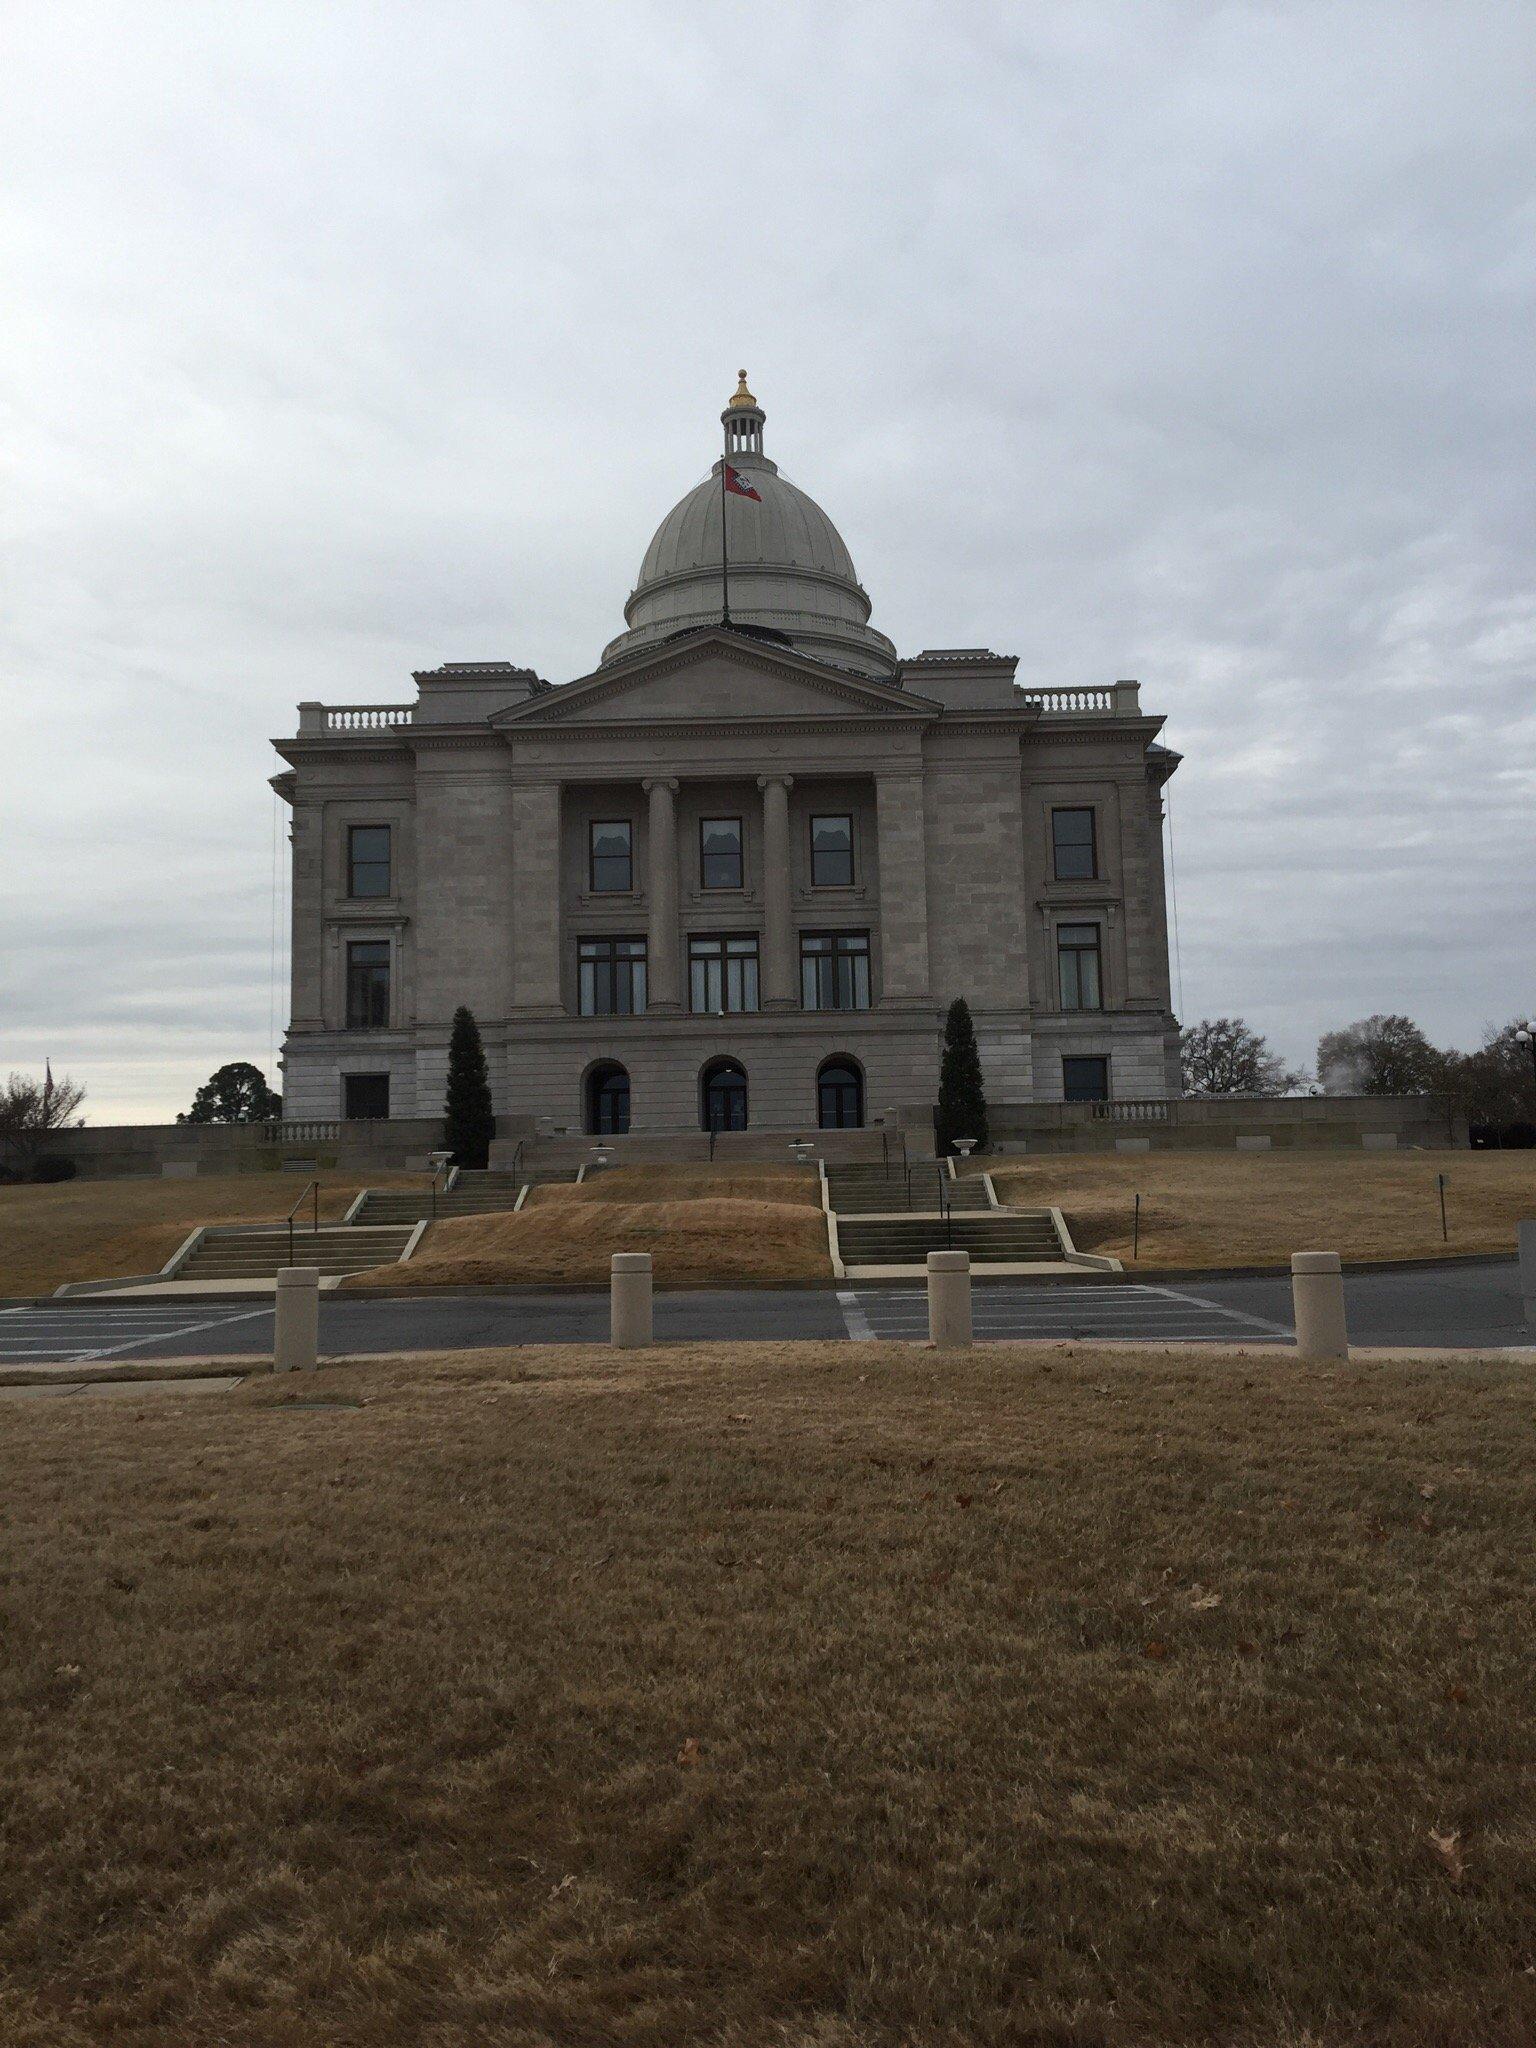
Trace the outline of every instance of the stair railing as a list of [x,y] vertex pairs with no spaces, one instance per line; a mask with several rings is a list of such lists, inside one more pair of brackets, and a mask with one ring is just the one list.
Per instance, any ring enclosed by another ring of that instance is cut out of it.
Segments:
[[525,1140],[519,1140],[515,1149],[510,1169],[511,1175],[515,1178],[520,1171],[525,1147]]
[[437,1206],[440,1182],[446,1193],[447,1183],[453,1169],[453,1162],[451,1158],[434,1168],[430,1191],[430,1215],[433,1222],[437,1220],[438,1211]]
[[319,1180],[315,1179],[306,1186],[286,1218],[288,1245],[288,1264],[291,1268],[294,1264],[295,1218],[306,1200],[312,1198],[312,1234],[317,1236],[319,1228],[318,1210]]

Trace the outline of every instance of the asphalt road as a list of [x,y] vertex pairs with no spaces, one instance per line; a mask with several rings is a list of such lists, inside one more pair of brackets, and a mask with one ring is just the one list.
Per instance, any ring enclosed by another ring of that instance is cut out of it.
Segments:
[[[1286,1279],[1238,1279],[1208,1282],[1106,1284],[978,1282],[974,1291],[977,1334],[983,1338],[1118,1337],[1176,1341],[1279,1342],[1291,1336],[1290,1289]],[[0,1311],[0,1366],[271,1355],[272,1310],[270,1306],[86,1301]],[[320,1335],[323,1355],[605,1340],[608,1302],[603,1292],[364,1301],[322,1295]],[[1351,1338],[1364,1346],[1536,1348],[1536,1332],[1524,1323],[1515,1261],[1352,1276],[1345,1280]],[[916,1337],[926,1335],[923,1289],[916,1287],[658,1293],[654,1326],[659,1340]]]

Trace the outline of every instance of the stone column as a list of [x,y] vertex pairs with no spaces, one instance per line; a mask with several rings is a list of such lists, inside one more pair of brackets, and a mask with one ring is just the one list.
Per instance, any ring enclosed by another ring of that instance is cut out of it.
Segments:
[[929,928],[926,879],[927,858],[922,775],[916,771],[876,775],[882,989],[881,999],[884,1004],[923,1002],[930,998]]
[[511,850],[513,917],[511,1015],[527,1017],[551,1017],[561,1014],[560,905],[561,786],[557,783],[515,783],[512,788],[511,819]]
[[762,968],[762,1009],[771,1011],[797,1008],[791,885],[788,795],[793,777],[774,775],[757,778],[763,798],[763,877],[765,920]]
[[676,797],[679,782],[674,778],[648,778],[643,785],[648,797],[648,885],[649,905],[647,983],[647,1011],[672,1015],[680,1012],[678,864]]

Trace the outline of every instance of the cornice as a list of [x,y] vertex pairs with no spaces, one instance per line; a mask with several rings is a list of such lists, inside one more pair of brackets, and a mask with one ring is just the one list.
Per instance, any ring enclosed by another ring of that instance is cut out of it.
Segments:
[[586,721],[576,724],[528,722],[505,734],[505,744],[514,747],[523,737],[564,742],[580,739],[610,742],[627,738],[650,740],[680,738],[752,739],[761,736],[847,733],[870,734],[922,733],[931,730],[933,721],[927,717],[851,717],[834,714],[788,714],[776,717],[744,718],[696,718]]

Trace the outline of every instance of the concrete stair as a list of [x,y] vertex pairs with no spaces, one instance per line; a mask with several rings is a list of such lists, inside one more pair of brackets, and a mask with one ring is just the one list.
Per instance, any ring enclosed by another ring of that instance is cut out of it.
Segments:
[[[183,1281],[202,1281],[270,1278],[290,1263],[288,1230],[285,1224],[251,1228],[229,1227],[207,1229],[196,1251],[176,1277]],[[398,1260],[415,1226],[412,1221],[373,1227],[325,1225],[317,1232],[296,1228],[293,1236],[292,1264],[317,1267],[323,1276],[341,1276]]]
[[434,1211],[431,1189],[391,1188],[367,1190],[350,1227],[431,1219],[439,1220],[515,1209],[523,1186],[573,1182],[576,1171],[552,1169],[513,1174],[499,1170],[473,1170],[461,1172],[451,1190],[438,1189]]
[[991,1209],[986,1187],[979,1173],[949,1181],[942,1163],[927,1160],[912,1162],[909,1172],[893,1166],[888,1170],[879,1163],[827,1166],[829,1204],[840,1217],[847,1214],[938,1210],[942,1200],[955,1210],[984,1211]]
[[953,1249],[969,1251],[974,1266],[992,1263],[1047,1263],[1061,1261],[1065,1255],[1049,1211],[993,1210],[986,1213],[954,1213],[947,1225],[943,1217],[912,1215],[838,1219],[839,1254],[845,1266],[922,1266],[929,1251]]

